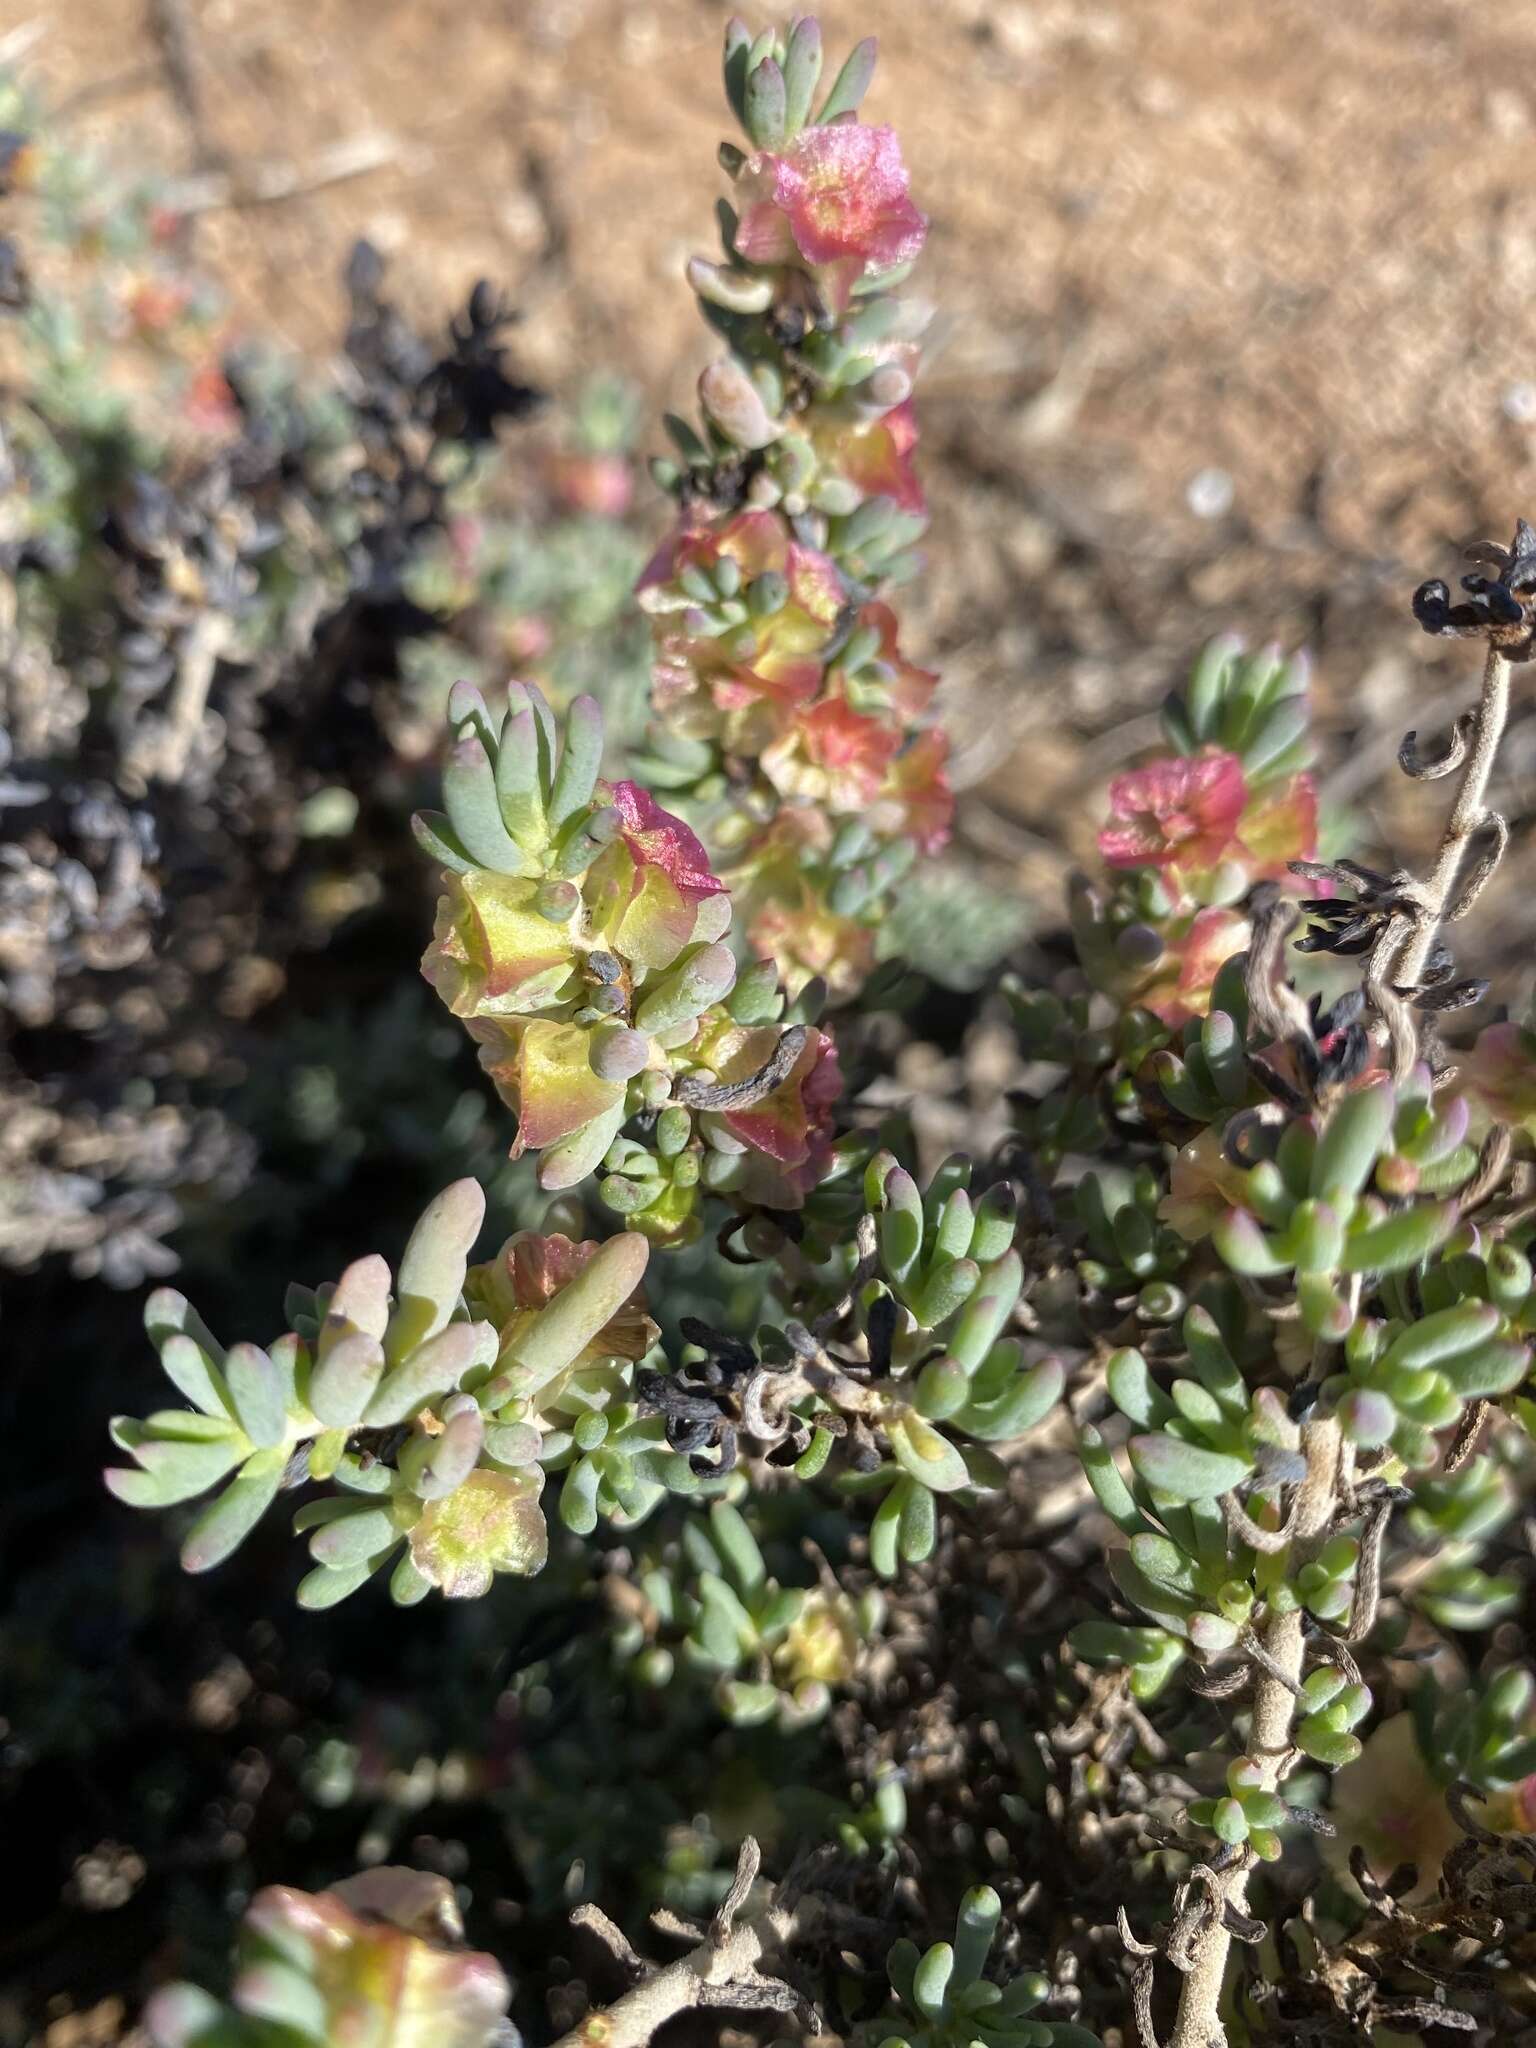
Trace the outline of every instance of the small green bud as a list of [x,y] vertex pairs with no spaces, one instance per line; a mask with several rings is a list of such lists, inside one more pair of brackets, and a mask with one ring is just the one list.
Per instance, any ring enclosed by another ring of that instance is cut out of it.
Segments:
[[608,1417],[604,1413],[593,1411],[584,1414],[578,1418],[573,1427],[573,1435],[576,1446],[583,1453],[596,1450],[605,1442],[609,1429]]
[[1246,1840],[1249,1830],[1248,1819],[1240,1802],[1236,1798],[1226,1797],[1215,1802],[1210,1824],[1213,1831],[1222,1842],[1233,1846],[1240,1845]]
[[676,1665],[671,1651],[660,1645],[650,1645],[637,1655],[632,1667],[638,1682],[652,1689],[661,1690],[670,1683]]
[[1491,1248],[1487,1256],[1487,1272],[1490,1294],[1495,1304],[1507,1314],[1514,1314],[1526,1304],[1532,1290],[1532,1265],[1525,1253],[1511,1244],[1500,1242]]
[[650,1059],[650,1045],[645,1033],[611,1022],[605,1022],[592,1029],[588,1055],[593,1072],[602,1079],[616,1082],[629,1080],[643,1071]]
[[755,617],[765,618],[777,613],[788,602],[789,590],[787,579],[778,571],[764,571],[747,586],[746,599],[749,612]]
[[679,1105],[672,1105],[662,1111],[657,1120],[655,1136],[658,1150],[664,1159],[675,1159],[688,1144],[692,1134],[692,1119],[687,1109]]
[[541,883],[535,899],[535,906],[539,914],[551,922],[562,923],[569,921],[581,903],[580,890],[570,881],[552,880]]

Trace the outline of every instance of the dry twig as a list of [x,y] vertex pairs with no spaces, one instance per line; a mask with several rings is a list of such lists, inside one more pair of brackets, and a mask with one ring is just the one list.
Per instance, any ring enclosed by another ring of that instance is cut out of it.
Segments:
[[[755,1915],[742,1919],[759,1867],[759,1845],[750,1837],[743,1843],[732,1885],[706,1933],[686,1955],[664,1968],[646,1964],[610,1920],[590,1907],[578,1909],[572,1920],[598,1936],[634,1984],[609,2007],[593,2010],[556,2042],[554,2048],[644,2048],[663,2025],[685,2011],[700,2009],[797,2013],[812,2026],[817,2020],[792,1988],[762,1968],[800,1933],[809,1902],[802,1900],[792,1911],[773,1897]],[[679,1925],[676,1930],[693,1940],[699,1930]]]
[[[1482,692],[1458,790],[1431,875],[1404,892],[1409,915],[1403,920],[1394,919],[1387,929],[1398,933],[1389,953],[1386,936],[1372,960],[1372,978],[1378,990],[1389,974],[1396,987],[1409,995],[1420,986],[1440,925],[1466,914],[1497,866],[1508,837],[1503,819],[1487,805],[1487,792],[1508,717],[1510,664],[1498,646],[1490,642],[1483,677]],[[1473,871],[1468,884],[1456,893],[1462,870],[1475,840],[1492,829],[1495,845]]]

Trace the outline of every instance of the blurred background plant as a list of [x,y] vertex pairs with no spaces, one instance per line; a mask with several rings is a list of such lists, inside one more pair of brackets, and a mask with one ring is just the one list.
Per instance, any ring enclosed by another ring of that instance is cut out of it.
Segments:
[[[175,1264],[165,1240],[188,1210],[221,1211],[252,1182],[252,1128],[282,1084],[268,1048],[317,1011],[305,986],[332,945],[349,945],[375,999],[399,1003],[411,944],[390,906],[420,884],[399,839],[455,673],[514,662],[562,695],[590,679],[630,718],[643,674],[638,629],[622,616],[642,544],[629,530],[632,401],[615,381],[600,381],[520,456],[498,436],[537,408],[505,360],[506,309],[479,285],[440,347],[417,335],[385,296],[382,261],[360,243],[347,263],[345,355],[328,380],[228,329],[213,290],[190,266],[189,227],[149,184],[126,184],[55,137],[14,83],[8,83],[6,190],[16,284],[6,332],[3,907],[0,917],[6,1164],[0,1258],[25,1270],[50,1252],[124,1287]],[[360,1027],[424,1077],[438,1071],[427,1010]],[[317,1058],[285,1068],[295,1125],[321,1117]],[[331,1013],[332,1060],[353,1068],[352,1031]],[[448,1109],[415,1098],[401,1112],[436,1132]],[[349,1138],[317,1129],[317,1156]]]

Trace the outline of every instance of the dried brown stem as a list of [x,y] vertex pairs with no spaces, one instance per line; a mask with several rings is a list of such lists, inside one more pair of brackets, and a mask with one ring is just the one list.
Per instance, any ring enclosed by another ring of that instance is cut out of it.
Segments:
[[764,1099],[782,1084],[794,1067],[804,1049],[808,1034],[807,1026],[795,1025],[783,1033],[767,1062],[753,1075],[732,1083],[714,1082],[702,1072],[681,1076],[673,1088],[673,1100],[688,1107],[713,1111],[736,1110],[752,1106]]
[[1382,1560],[1394,1503],[1390,1495],[1372,1503],[1366,1514],[1362,1531],[1350,1615],[1344,1639],[1349,1645],[1361,1642],[1372,1632],[1379,1612]]
[[1409,991],[1419,986],[1439,927],[1453,911],[1457,880],[1474,839],[1495,819],[1487,804],[1487,794],[1508,714],[1510,665],[1496,646],[1489,646],[1475,728],[1458,792],[1448,820],[1433,870],[1418,891],[1412,932],[1394,967],[1397,985]]
[[1477,1399],[1470,1403],[1464,1412],[1455,1437],[1445,1456],[1443,1469],[1448,1475],[1458,1472],[1470,1459],[1476,1447],[1492,1403],[1485,1399]]

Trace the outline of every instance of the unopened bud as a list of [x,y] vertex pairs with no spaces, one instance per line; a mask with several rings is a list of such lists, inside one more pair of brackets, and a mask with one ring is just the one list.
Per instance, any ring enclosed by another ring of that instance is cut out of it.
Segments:
[[749,611],[758,618],[770,616],[782,609],[788,598],[789,590],[786,578],[777,571],[765,571],[754,579],[747,588],[746,599]]
[[573,916],[581,901],[580,892],[571,881],[547,881],[540,886],[534,903],[539,914],[553,923],[564,923]]
[[657,1120],[656,1131],[657,1147],[663,1158],[675,1158],[687,1145],[692,1133],[692,1120],[686,1108],[677,1103],[663,1110]]
[[738,447],[750,450],[765,448],[778,438],[780,427],[770,416],[758,389],[741,365],[729,357],[720,359],[706,368],[699,381],[699,398],[704,411],[721,433]]
[[829,476],[821,480],[813,491],[811,501],[815,509],[831,517],[844,517],[856,510],[862,499],[862,494],[856,485],[843,477]]
[[1163,954],[1164,944],[1162,937],[1152,926],[1138,921],[1126,926],[1116,935],[1114,943],[1116,955],[1125,966],[1135,969],[1148,968],[1156,964]]
[[611,1083],[630,1080],[646,1067],[649,1057],[649,1043],[644,1034],[617,1024],[604,1024],[594,1029],[589,1050],[589,1061],[594,1073]]
[[765,311],[772,301],[773,289],[771,279],[725,268],[695,255],[687,261],[685,273],[690,288],[701,298],[732,312],[750,315]]
[[911,394],[912,382],[908,373],[897,364],[889,363],[881,366],[867,379],[860,394],[884,411],[903,403]]

